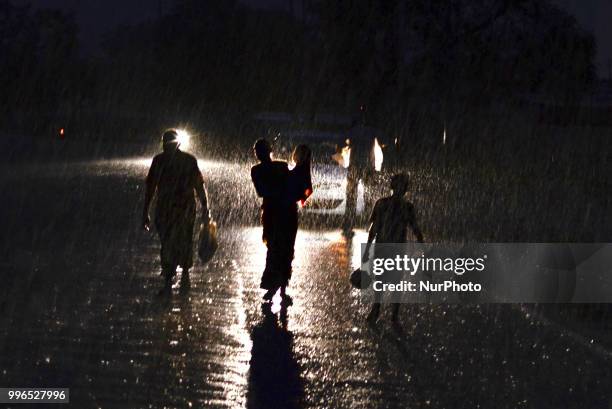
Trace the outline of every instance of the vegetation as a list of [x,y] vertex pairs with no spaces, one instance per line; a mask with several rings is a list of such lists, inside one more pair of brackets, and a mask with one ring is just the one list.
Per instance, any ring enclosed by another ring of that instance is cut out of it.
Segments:
[[460,0],[446,1],[412,0],[372,1],[368,0],[306,1],[301,13],[278,10],[253,10],[236,1],[211,2],[177,0],[172,11],[158,19],[135,26],[118,28],[108,34],[100,58],[79,51],[74,17],[61,11],[45,10],[33,12],[29,7],[16,7],[8,0],[0,0],[0,30],[4,36],[0,51],[0,76],[4,92],[2,115],[22,125],[56,116],[82,118],[91,112],[136,117],[142,114],[196,121],[211,114],[215,121],[234,122],[248,113],[271,110],[314,114],[324,112],[354,114],[360,106],[368,106],[369,121],[393,130],[401,130],[416,117],[446,119],[471,113],[495,103],[514,103],[526,94],[544,95],[564,104],[579,99],[593,81],[594,40],[578,27],[574,19],[546,2],[535,0]]

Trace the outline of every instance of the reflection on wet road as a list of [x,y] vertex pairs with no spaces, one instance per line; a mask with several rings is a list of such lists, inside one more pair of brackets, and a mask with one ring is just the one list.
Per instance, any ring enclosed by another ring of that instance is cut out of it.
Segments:
[[138,231],[143,178],[148,163],[143,159],[13,168],[0,176],[3,198],[0,220],[8,233],[1,243],[3,283],[0,308],[0,386],[70,386],[71,408],[247,407],[254,408],[399,408],[411,407],[608,408],[612,362],[562,331],[510,306],[404,305],[400,311],[400,325],[392,325],[386,309],[378,326],[370,327],[363,322],[368,308],[348,283],[348,275],[358,261],[358,245],[366,239],[362,229],[349,241],[332,224],[299,231],[290,291],[295,304],[285,310],[276,302],[271,307],[262,305],[258,284],[265,260],[260,228],[256,225],[257,203],[250,184],[248,166],[201,161],[215,214],[220,221],[220,249],[210,264],[193,269],[189,291],[176,287],[168,298],[156,295],[161,282],[157,258],[159,249],[156,237]]

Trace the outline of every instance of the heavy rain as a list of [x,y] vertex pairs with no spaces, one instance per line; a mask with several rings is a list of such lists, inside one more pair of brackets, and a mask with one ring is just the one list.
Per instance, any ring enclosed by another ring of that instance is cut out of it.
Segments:
[[[611,243],[612,89],[611,6],[604,0],[585,2],[556,0],[222,1],[171,0],[137,1],[0,0],[0,227],[0,403],[10,408],[33,407],[116,408],[612,408],[612,338],[609,303],[575,301],[581,283],[577,259],[571,259],[570,286],[559,277],[539,302],[413,302],[380,306],[353,283],[352,272],[368,269],[363,247],[377,231],[376,242],[473,243]],[[38,400],[22,391],[69,390],[67,404]],[[602,281],[612,283],[608,263]]]

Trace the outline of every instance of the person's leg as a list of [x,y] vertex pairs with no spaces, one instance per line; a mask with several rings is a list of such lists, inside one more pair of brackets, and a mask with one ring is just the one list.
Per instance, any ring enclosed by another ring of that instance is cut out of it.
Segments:
[[363,184],[363,201],[364,207],[363,211],[365,215],[369,216],[371,213],[375,204],[377,195],[376,192],[379,188],[376,184],[377,181],[372,172],[363,172],[362,178],[361,180]]
[[189,289],[190,287],[190,280],[189,269],[185,268],[184,267],[181,275],[180,286],[181,284],[181,289]]
[[177,262],[183,270],[183,274],[190,269],[193,265],[193,233],[195,221],[195,203],[193,208],[188,208],[177,218],[177,222],[175,227],[176,233],[174,238],[175,242],[173,243],[176,252]]
[[278,266],[278,256],[272,240],[268,240],[267,244],[266,263],[259,287],[266,290],[262,298],[266,301],[270,301],[278,289],[279,285],[278,275],[279,277]]
[[381,304],[381,298],[382,296],[380,292],[375,292],[374,301],[374,302],[370,311],[370,312],[367,317],[367,320],[372,323],[376,322],[380,314]]
[[399,309],[400,304],[398,303],[394,303],[393,305],[392,316],[392,320],[393,322],[397,322],[398,321]]
[[260,283],[260,288],[265,289],[266,291],[263,296],[263,300],[267,301],[271,300],[276,290],[274,287],[273,278],[273,266],[274,258],[273,251],[274,253],[273,244],[274,237],[272,216],[273,214],[273,210],[270,205],[266,206],[262,205],[261,210],[262,236],[262,240],[266,246],[266,259],[264,271],[263,271]]
[[281,286],[281,296],[285,305],[292,305],[292,298],[286,294],[286,287],[287,287],[292,275],[292,262],[294,257],[296,236],[297,236],[298,224],[298,214],[297,205],[293,205],[288,210],[286,218],[285,227],[283,230],[283,249],[285,260],[285,264],[283,268],[283,274]]
[[262,295],[263,300],[267,301],[271,301],[273,297],[277,290],[276,288],[274,289],[269,289],[265,292],[263,296]]
[[274,240],[270,238],[267,243],[266,264],[261,280],[260,288],[265,289],[266,293],[263,295],[263,299],[267,301],[271,300],[278,289],[280,285],[279,261],[277,260],[280,258]]
[[349,168],[347,176],[346,197],[346,206],[343,225],[343,229],[347,232],[351,230],[354,225],[356,214],[356,210],[358,187],[359,178],[357,170],[353,168]]
[[286,284],[285,279],[286,257],[286,227],[287,223],[286,216],[286,209],[276,204],[265,209],[266,216],[264,220],[265,223],[264,228],[267,238],[266,244],[267,248],[266,261],[266,266],[262,278],[260,287],[268,290],[264,295],[264,300],[270,301],[280,287]]
[[270,238],[267,243],[266,263],[264,271],[261,279],[260,288],[267,290],[263,297],[263,299],[267,301],[271,300],[281,284],[279,279],[280,275],[279,268],[280,270],[279,260],[280,257],[276,244],[274,240]]
[[175,278],[177,265],[175,264],[162,264],[162,274],[164,278],[164,286],[162,290],[163,291],[167,291],[171,289],[172,288],[173,278]]
[[380,314],[380,312],[381,304],[377,302],[373,304],[371,309],[366,319],[368,321],[373,323],[376,322]]
[[286,293],[286,286],[281,286],[280,289],[280,294],[282,299],[281,304],[281,305],[286,306],[290,306],[293,304],[293,300],[292,297],[287,294]]
[[168,224],[169,223],[161,223],[158,218],[156,225],[161,245],[160,255],[162,270],[161,274],[164,279],[164,286],[163,290],[167,290],[171,288],[172,284],[172,280],[176,274],[176,269],[178,265],[174,259],[172,245],[172,230]]

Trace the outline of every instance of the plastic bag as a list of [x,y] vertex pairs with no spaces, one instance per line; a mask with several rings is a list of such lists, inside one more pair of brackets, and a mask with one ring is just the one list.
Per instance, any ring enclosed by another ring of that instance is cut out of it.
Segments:
[[217,236],[217,229],[216,222],[211,220],[207,223],[202,223],[200,227],[199,237],[198,254],[202,262],[205,263],[211,260],[215,253],[218,247]]
[[361,267],[353,271],[350,276],[350,282],[353,287],[357,289],[367,289],[370,285],[372,281],[372,278],[369,273],[367,269],[367,263],[364,263]]

